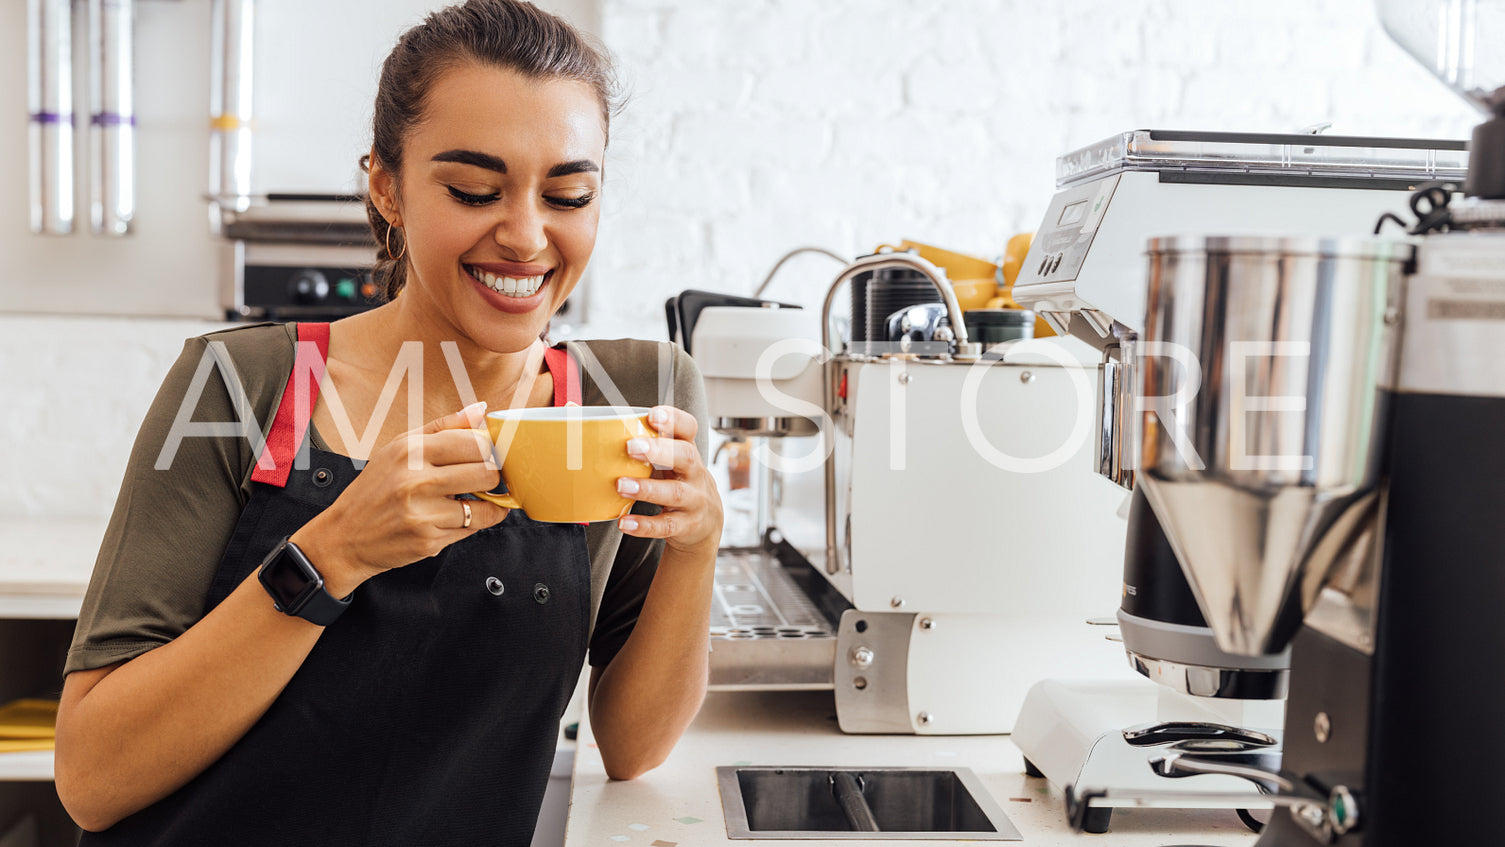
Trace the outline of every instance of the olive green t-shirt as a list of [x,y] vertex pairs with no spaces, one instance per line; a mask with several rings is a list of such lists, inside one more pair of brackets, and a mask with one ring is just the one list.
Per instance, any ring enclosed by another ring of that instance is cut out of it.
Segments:
[[[258,324],[190,338],[163,383],[139,431],[78,620],[64,672],[96,668],[133,658],[172,640],[203,617],[209,588],[226,546],[252,490],[251,471],[256,458],[254,432],[266,435],[294,362],[296,333],[294,325]],[[704,457],[708,439],[704,389],[694,361],[675,345],[627,339],[566,343],[580,370],[584,405],[675,406],[694,414],[700,425],[695,443]],[[663,548],[663,541],[624,536],[613,521],[588,524],[587,540],[592,570],[590,664],[604,667],[623,645],[636,622]],[[312,426],[309,434],[314,448],[329,449]],[[652,515],[658,508],[639,503],[633,511]]]

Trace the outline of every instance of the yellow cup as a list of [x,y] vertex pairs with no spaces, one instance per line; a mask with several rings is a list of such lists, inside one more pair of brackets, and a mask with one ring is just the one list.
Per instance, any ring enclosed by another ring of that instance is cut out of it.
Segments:
[[1005,287],[1012,288],[1032,244],[1033,233],[1021,233],[1013,236],[1007,241],[1004,254],[1001,261],[1002,281]]
[[976,279],[958,279],[952,283],[958,302],[959,307],[964,311],[980,308],[994,298],[997,292],[997,282],[991,277]]
[[985,259],[906,239],[900,242],[897,249],[914,251],[922,258],[943,269],[950,280],[992,278],[997,270],[997,265]]
[[572,523],[614,520],[628,513],[634,501],[617,493],[619,477],[648,478],[652,472],[651,465],[628,456],[625,443],[633,437],[657,437],[647,421],[648,408],[597,406],[569,406],[500,410],[487,415],[488,428],[507,493],[474,492],[475,496],[508,508],[520,508],[534,521]]

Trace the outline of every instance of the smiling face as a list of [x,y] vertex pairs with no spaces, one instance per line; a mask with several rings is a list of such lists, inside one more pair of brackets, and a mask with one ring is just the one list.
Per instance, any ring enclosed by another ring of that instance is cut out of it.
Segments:
[[402,226],[409,276],[400,304],[421,309],[483,348],[497,352],[521,351],[534,341],[580,280],[596,241],[605,135],[601,104],[590,84],[566,79],[530,80],[513,71],[464,62],[443,74],[431,87],[421,119],[404,139],[400,175],[372,161],[370,180],[371,199],[391,223]]

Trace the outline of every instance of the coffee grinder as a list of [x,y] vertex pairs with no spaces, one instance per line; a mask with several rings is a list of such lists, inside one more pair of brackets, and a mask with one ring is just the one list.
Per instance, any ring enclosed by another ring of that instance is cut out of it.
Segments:
[[[1505,423],[1505,368],[1497,354],[1505,340],[1505,86],[1505,64],[1483,47],[1505,35],[1505,3],[1453,2],[1379,4],[1387,30],[1490,118],[1474,134],[1464,201],[1454,202],[1453,186],[1424,186],[1413,199],[1415,241],[1340,238],[1174,237],[1150,241],[1148,312],[1139,362],[1144,412],[1139,480],[1222,650],[1239,655],[1268,655],[1289,648],[1292,657],[1280,768],[1203,751],[1167,751],[1149,764],[1160,775],[1218,774],[1247,780],[1276,810],[1259,843],[1264,847],[1496,843],[1499,829],[1480,801],[1505,789],[1505,737],[1494,720],[1505,686],[1479,662],[1505,649],[1505,636],[1492,621],[1505,600],[1504,533],[1488,511],[1505,493],[1505,454],[1493,438]],[[1095,808],[1183,805],[1184,793],[1083,785],[1069,792],[1071,819],[1081,827]]]
[[[1026,770],[1060,785],[1081,784],[1151,790],[1175,787],[1191,807],[1261,808],[1270,804],[1248,796],[1243,780],[1214,773],[1170,783],[1146,764],[1164,753],[1214,749],[1264,767],[1278,767],[1289,654],[1245,656],[1222,649],[1209,628],[1145,492],[1136,487],[1137,368],[1146,313],[1145,242],[1166,231],[1277,233],[1369,230],[1384,211],[1401,206],[1417,185],[1434,180],[1463,178],[1467,157],[1463,141],[1305,135],[1135,130],[1063,155],[1057,161],[1058,192],[1048,208],[1011,294],[1058,329],[1096,345],[1100,353],[1096,471],[1131,491],[1120,606],[1115,620],[1130,667],[1159,684],[1048,679],[1032,688],[1016,723],[1013,739],[1025,756]],[[1091,832],[1107,831],[1111,807],[1094,807],[1082,825]]]

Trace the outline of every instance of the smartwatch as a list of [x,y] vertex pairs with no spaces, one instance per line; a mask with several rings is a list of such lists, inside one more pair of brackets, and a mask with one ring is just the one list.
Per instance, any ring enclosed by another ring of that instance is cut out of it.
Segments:
[[350,598],[337,599],[326,591],[322,577],[297,545],[285,538],[278,543],[264,560],[259,570],[259,580],[273,600],[276,610],[289,615],[299,617],[321,626],[331,625],[349,606]]

